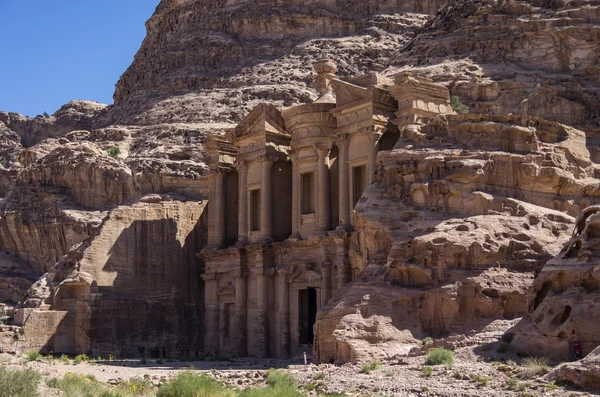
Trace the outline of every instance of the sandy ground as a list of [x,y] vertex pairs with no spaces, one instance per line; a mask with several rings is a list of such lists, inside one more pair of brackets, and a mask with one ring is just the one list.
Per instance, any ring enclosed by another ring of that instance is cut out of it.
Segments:
[[[456,363],[450,368],[435,366],[430,377],[423,376],[423,368],[426,364],[427,356],[407,357],[399,358],[382,364],[381,368],[370,373],[361,373],[360,365],[304,365],[300,357],[293,361],[243,359],[221,362],[202,361],[190,362],[151,360],[143,365],[139,360],[119,361],[83,362],[77,365],[61,363],[58,359],[50,363],[44,360],[25,362],[24,357],[0,355],[0,365],[31,368],[41,373],[45,379],[64,376],[68,372],[95,376],[99,381],[113,384],[133,378],[145,378],[152,381],[157,386],[180,373],[187,371],[209,375],[234,388],[264,387],[264,374],[267,368],[282,368],[290,372],[297,380],[300,388],[316,389],[307,395],[315,395],[319,392],[345,392],[349,396],[438,396],[442,397],[477,396],[503,397],[508,396],[566,396],[573,397],[596,394],[549,384],[542,378],[518,381],[522,390],[510,390],[505,382],[519,371],[519,367],[508,360],[520,361],[518,357],[493,351],[483,353],[478,346],[456,349]],[[39,393],[44,397],[61,395],[41,384]],[[473,375],[486,376],[489,382],[486,386],[472,379]],[[510,363],[503,365],[502,360]]]

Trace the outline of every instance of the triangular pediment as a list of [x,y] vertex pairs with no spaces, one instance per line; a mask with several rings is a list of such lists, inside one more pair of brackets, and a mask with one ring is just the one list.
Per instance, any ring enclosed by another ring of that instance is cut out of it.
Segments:
[[310,284],[315,283],[319,283],[322,279],[321,273],[314,270],[314,265],[310,264],[305,265],[294,266],[291,272],[287,278],[287,282],[305,282]]
[[347,82],[337,79],[333,79],[330,83],[332,87],[335,94],[337,107],[343,106],[347,104],[363,100],[370,98],[371,94],[369,89]]
[[289,136],[285,129],[285,126],[281,111],[271,104],[261,103],[255,107],[243,121],[231,131],[230,140],[231,138],[232,143],[251,136],[271,134]]

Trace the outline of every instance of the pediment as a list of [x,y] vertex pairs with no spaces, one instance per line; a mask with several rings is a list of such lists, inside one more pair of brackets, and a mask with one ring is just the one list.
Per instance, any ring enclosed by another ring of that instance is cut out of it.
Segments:
[[228,295],[235,295],[235,288],[230,284],[228,284],[223,286],[219,289],[218,294],[219,296]]
[[369,89],[337,79],[333,79],[330,83],[334,91],[336,98],[336,106],[339,107],[355,102],[370,98],[371,94]]
[[284,121],[280,110],[270,104],[261,103],[255,107],[243,121],[231,131],[230,139],[233,143],[255,135],[259,139],[269,134],[282,135],[290,136],[286,131]]
[[287,278],[288,283],[297,282],[303,282],[311,284],[320,283],[322,279],[322,274],[314,269],[314,265],[310,264],[305,264],[307,265],[294,266],[291,272]]

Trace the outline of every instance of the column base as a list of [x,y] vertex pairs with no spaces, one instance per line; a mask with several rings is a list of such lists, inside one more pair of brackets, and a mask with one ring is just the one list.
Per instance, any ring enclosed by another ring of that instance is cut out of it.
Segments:
[[238,240],[234,246],[235,247],[244,247],[250,244],[248,240]]
[[301,237],[298,232],[297,234],[292,234],[286,241],[294,242],[302,240],[302,237]]
[[220,250],[221,249],[228,248],[224,245],[207,245],[206,247],[202,249],[203,252],[206,251]]

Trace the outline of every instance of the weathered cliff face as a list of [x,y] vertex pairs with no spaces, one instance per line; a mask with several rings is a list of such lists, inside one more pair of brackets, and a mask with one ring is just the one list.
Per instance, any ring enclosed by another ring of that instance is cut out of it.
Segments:
[[448,86],[454,95],[458,95],[470,108],[471,112],[489,114],[517,114],[534,116],[574,126],[588,133],[588,143],[594,159],[598,158],[597,142],[600,123],[600,50],[600,4],[597,0],[571,1],[478,1],[453,1],[424,26],[413,39],[400,50],[392,61],[390,73],[405,69],[412,69]]
[[[524,354],[532,354],[550,357],[558,361],[569,361],[575,351],[568,345],[576,341],[580,343],[581,355],[585,356],[600,345],[596,322],[600,315],[599,298],[600,277],[598,273],[600,262],[600,248],[598,244],[600,220],[598,213],[600,207],[593,206],[585,209],[577,220],[573,236],[564,246],[560,253],[550,260],[536,278],[529,295],[529,315],[523,318],[511,331],[515,336],[513,348]],[[600,385],[597,371],[594,385],[589,384],[591,379],[568,379],[587,387]],[[597,358],[591,357],[589,365],[592,365]]]
[[[109,212],[93,235],[74,248],[29,290],[17,314],[17,319],[22,319],[26,337],[19,342],[21,348],[33,348],[47,351],[71,353],[90,352],[96,354],[126,356],[194,356],[203,350],[203,285],[200,276],[202,269],[195,256],[205,244],[206,222],[203,216],[206,202],[188,201],[183,197],[149,195],[130,205],[120,206]],[[55,337],[65,332],[69,334],[65,339]],[[41,324],[46,324],[42,329],[34,330]],[[63,313],[58,318],[51,313]]]
[[91,130],[94,117],[107,107],[106,105],[90,101],[75,100],[68,103],[63,106],[54,114],[48,117],[40,116],[33,118],[24,117],[20,114],[14,113],[0,112],[0,122],[4,123],[7,127],[19,135],[23,146],[28,147],[40,142],[48,138],[53,138],[62,136],[74,130]]
[[383,70],[395,51],[444,4],[444,0],[402,2],[307,0],[267,1],[196,0],[192,1],[162,1],[147,25],[147,36],[133,63],[118,82],[114,98],[116,105],[102,119],[103,123],[121,123],[150,124],[164,121],[229,123],[238,121],[262,99],[279,106],[288,106],[314,99],[314,93],[308,89],[312,79],[312,64],[325,54],[336,59],[342,76]]
[[445,336],[485,329],[492,321],[516,319],[528,313],[527,294],[535,273],[540,271],[545,263],[559,252],[573,224],[573,218],[565,213],[577,214],[581,208],[600,200],[598,180],[594,178],[597,168],[590,160],[582,132],[556,123],[517,117],[469,115],[448,117],[448,122],[438,121],[425,126],[408,126],[393,151],[380,154],[375,182],[368,188],[355,209],[355,238],[351,250],[351,263],[357,279],[334,298],[318,317],[315,353],[321,362],[347,362],[406,353],[425,336]]

